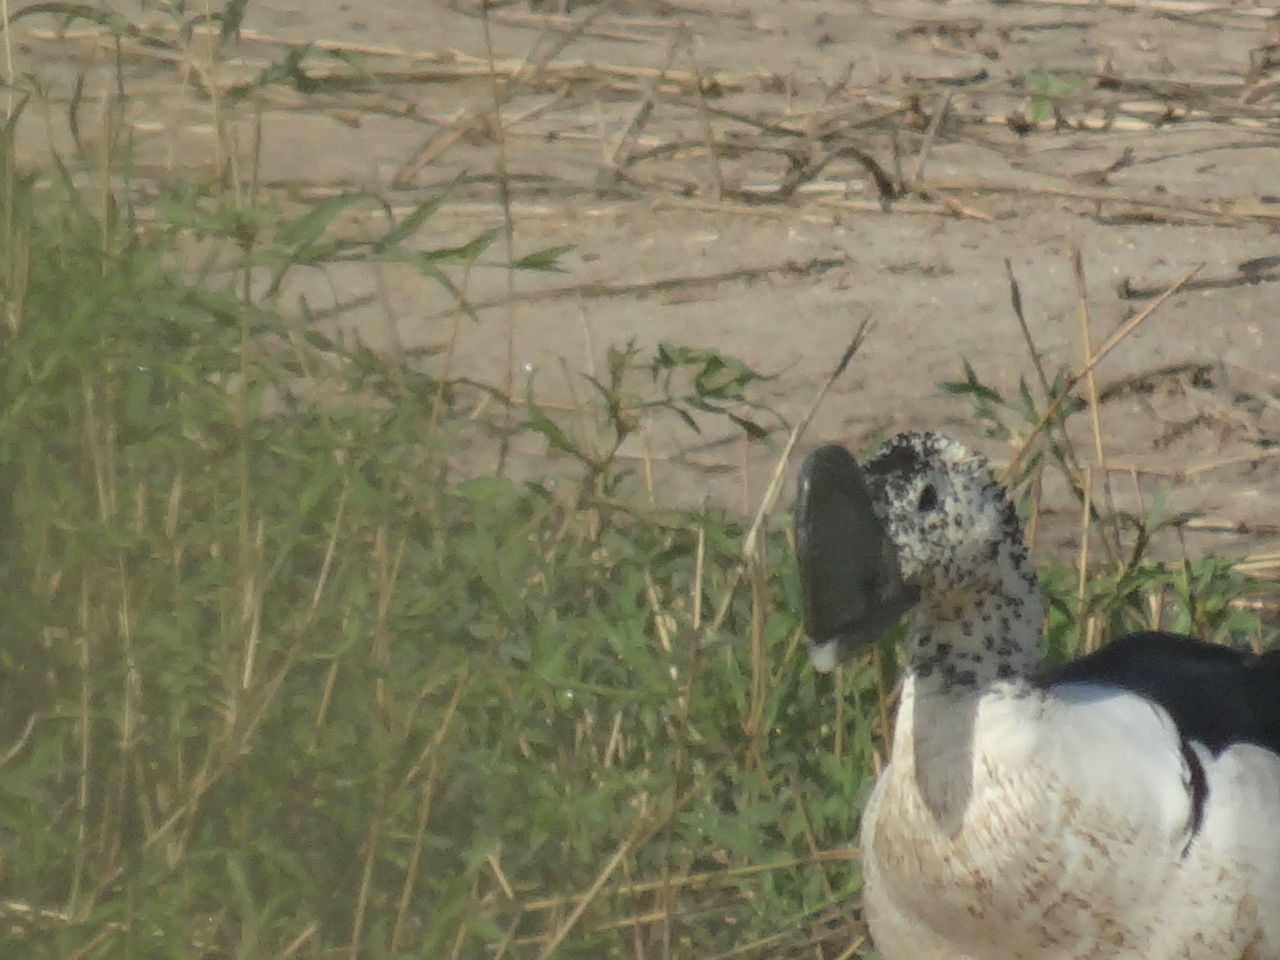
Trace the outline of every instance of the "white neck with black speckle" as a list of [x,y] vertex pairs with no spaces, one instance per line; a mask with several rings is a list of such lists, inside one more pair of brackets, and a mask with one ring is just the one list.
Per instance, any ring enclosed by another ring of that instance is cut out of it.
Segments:
[[908,620],[909,671],[916,679],[917,693],[979,691],[994,683],[1024,677],[1036,669],[1040,661],[1043,606],[1029,558],[1022,544],[1002,543],[993,560],[952,590],[927,592]]

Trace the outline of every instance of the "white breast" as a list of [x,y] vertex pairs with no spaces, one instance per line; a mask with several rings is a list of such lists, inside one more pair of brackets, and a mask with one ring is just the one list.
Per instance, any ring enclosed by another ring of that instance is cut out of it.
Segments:
[[1021,683],[1000,684],[965,704],[954,697],[916,697],[909,679],[900,708],[892,758],[863,816],[866,907],[875,940],[886,960],[1118,960],[1280,960],[1280,759],[1258,747],[1235,746],[1216,759],[1201,752],[1210,791],[1196,837],[1190,769],[1176,729],[1164,711],[1132,693],[1090,685],[1066,685],[1045,693]]

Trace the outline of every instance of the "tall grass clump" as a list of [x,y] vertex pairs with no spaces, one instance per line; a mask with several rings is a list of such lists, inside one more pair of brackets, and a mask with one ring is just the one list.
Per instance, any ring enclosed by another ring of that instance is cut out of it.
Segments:
[[[350,198],[287,217],[215,185],[174,188],[143,215],[132,203],[126,162],[95,170],[55,157],[44,170],[19,170],[7,137],[0,171],[4,323],[0,330],[0,483],[3,487],[0,642],[0,954],[17,957],[554,957],[768,955],[827,936],[829,920],[851,937],[841,904],[857,890],[857,873],[846,852],[873,732],[844,737],[839,757],[823,749],[822,713],[831,697],[793,655],[799,635],[785,543],[771,533],[766,567],[743,579],[740,524],[717,513],[630,508],[619,493],[616,448],[640,414],[730,415],[737,405],[754,372],[714,353],[667,346],[651,356],[620,349],[598,382],[598,446],[529,404],[502,398],[531,437],[540,436],[578,471],[567,492],[495,476],[460,476],[451,465],[451,443],[476,427],[453,412],[462,384],[438,382],[424,357],[390,362],[363,348],[348,350],[276,309],[271,278],[336,257],[393,260],[449,283],[451,265],[475,262],[491,234],[463,247],[430,248],[430,203],[363,245],[330,240],[337,212],[368,197]],[[554,254],[533,254],[512,267],[552,266]],[[183,251],[221,250],[197,264]]]

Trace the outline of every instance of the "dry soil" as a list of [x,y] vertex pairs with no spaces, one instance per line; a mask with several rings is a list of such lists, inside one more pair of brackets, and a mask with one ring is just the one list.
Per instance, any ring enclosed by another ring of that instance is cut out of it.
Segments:
[[[723,0],[493,5],[486,19],[470,0],[252,0],[241,36],[214,59],[209,35],[182,36],[155,6],[123,10],[144,31],[112,42],[90,24],[21,19],[12,56],[66,101],[74,76],[85,76],[82,142],[106,135],[91,110],[113,91],[113,65],[123,62],[140,173],[162,180],[176,172],[227,170],[297,204],[368,187],[403,211],[460,177],[432,225],[430,243],[460,241],[505,222],[499,184],[507,183],[515,255],[572,243],[559,275],[476,268],[464,279],[477,319],[462,318],[447,291],[407,269],[336,266],[297,277],[290,290],[328,323],[380,350],[452,344],[452,371],[523,391],[528,375],[545,403],[570,404],[588,391],[580,372],[600,368],[610,345],[672,342],[735,355],[772,376],[755,397],[788,423],[798,417],[864,317],[875,329],[812,423],[801,448],[834,438],[857,444],[888,430],[930,428],[959,433],[1005,461],[1011,446],[983,437],[966,403],[938,388],[970,362],[981,379],[1013,399],[1020,376],[1037,383],[1026,340],[1012,312],[1006,260],[1019,283],[1029,332],[1048,372],[1079,367],[1087,354],[1072,250],[1081,250],[1093,347],[1194,267],[1200,270],[1096,366],[1101,452],[1082,413],[1075,433],[1082,461],[1107,463],[1116,499],[1133,507],[1166,490],[1169,508],[1204,513],[1190,550],[1264,555],[1280,547],[1280,11],[1257,2]],[[661,416],[641,425],[623,449],[668,499],[749,502],[759,494],[777,447],[743,444],[731,422],[706,417],[702,434]],[[240,102],[207,93],[251,81],[295,51],[304,80],[265,85]],[[1063,492],[1049,491],[1052,517],[1040,549],[1070,548],[1078,510]],[[49,141],[70,146],[65,115],[28,117],[22,139],[34,162]],[[517,444],[526,471],[542,469],[536,442]]]

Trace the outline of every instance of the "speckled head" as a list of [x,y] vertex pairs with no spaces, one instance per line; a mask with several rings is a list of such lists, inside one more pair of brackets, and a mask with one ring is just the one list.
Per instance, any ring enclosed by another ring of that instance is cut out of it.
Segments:
[[801,469],[795,519],[797,554],[811,661],[820,670],[828,670],[911,610],[908,648],[919,677],[940,676],[947,686],[968,686],[1026,671],[1035,658],[1043,612],[1015,509],[984,459],[957,441],[930,433],[904,433],[891,438],[863,468],[841,447],[823,447],[811,454]]
[[1003,487],[994,476],[986,460],[958,441],[930,433],[902,433],[891,438],[863,468],[874,509],[895,546],[903,580],[920,588],[924,605],[948,604],[956,595],[997,589],[1002,576],[1001,561],[1017,561],[1021,567],[1026,554],[1017,514]]

